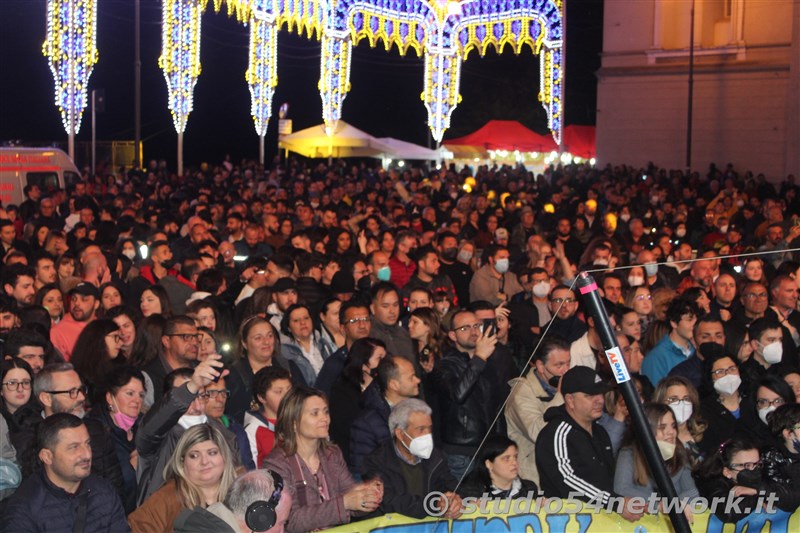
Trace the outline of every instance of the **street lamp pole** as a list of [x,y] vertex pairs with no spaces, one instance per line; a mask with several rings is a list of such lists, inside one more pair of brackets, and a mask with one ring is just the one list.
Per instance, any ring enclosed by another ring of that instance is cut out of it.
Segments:
[[140,37],[140,0],[135,0],[134,5],[134,47],[135,51],[134,66],[134,167],[138,169],[142,167],[141,162],[140,146],[141,142],[141,61],[140,50],[141,46]]
[[695,9],[695,0],[692,0],[690,16],[690,35],[689,58],[688,93],[687,124],[686,164],[687,174],[691,174],[692,156],[692,139],[693,107],[694,64],[694,43]]

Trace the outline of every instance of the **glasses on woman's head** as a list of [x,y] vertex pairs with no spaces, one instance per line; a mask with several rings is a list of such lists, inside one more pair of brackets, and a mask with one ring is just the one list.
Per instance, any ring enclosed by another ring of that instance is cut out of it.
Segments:
[[29,390],[31,387],[32,381],[29,379],[24,379],[22,380],[11,380],[1,383],[5,388],[10,391]]

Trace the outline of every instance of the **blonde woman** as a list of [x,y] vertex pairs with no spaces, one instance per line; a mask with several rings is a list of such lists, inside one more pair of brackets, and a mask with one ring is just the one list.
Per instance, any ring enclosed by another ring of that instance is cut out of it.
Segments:
[[208,424],[200,424],[187,429],[178,441],[174,452],[164,469],[165,484],[148,498],[128,519],[133,532],[150,532],[171,531],[175,520],[181,511],[198,507],[205,508],[215,503],[223,501],[228,490],[236,476],[233,453],[225,438],[220,430]]

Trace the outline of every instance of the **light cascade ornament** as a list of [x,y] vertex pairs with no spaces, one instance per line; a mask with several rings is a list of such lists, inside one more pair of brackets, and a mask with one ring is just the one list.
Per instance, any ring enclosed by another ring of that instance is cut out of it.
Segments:
[[162,54],[159,59],[159,65],[164,73],[168,90],[168,106],[171,112],[176,131],[180,134],[184,133],[189,115],[193,108],[193,90],[201,71],[200,54],[201,17],[206,5],[206,0],[164,0],[162,7],[163,22],[162,27]]
[[43,54],[48,58],[55,84],[55,104],[59,109],[66,132],[71,135],[77,134],[80,130],[82,114],[88,103],[87,94],[88,81],[98,57],[95,39],[96,31],[96,0],[47,0],[47,28],[46,39],[43,45]]
[[[563,125],[563,73],[562,34],[563,0],[214,0],[214,8],[219,11],[224,1],[229,15],[250,26],[250,59],[246,77],[252,96],[252,112],[257,132],[262,137],[271,114],[272,97],[277,81],[277,33],[281,27],[321,40],[321,69],[319,86],[326,129],[332,133],[341,117],[343,101],[350,88],[349,76],[352,46],[365,39],[374,47],[380,42],[388,50],[395,45],[403,56],[410,49],[425,58],[424,89],[421,97],[428,111],[428,122],[434,138],[440,142],[459,99],[461,64],[474,49],[482,57],[491,46],[500,52],[507,45],[519,54],[526,45],[541,56],[539,100],[547,112],[549,128],[556,142],[560,142]],[[199,56],[200,14],[208,0],[164,0],[165,51],[161,61],[170,87],[170,109],[184,118],[191,109],[191,90],[200,71]],[[173,40],[168,47],[168,34]]]

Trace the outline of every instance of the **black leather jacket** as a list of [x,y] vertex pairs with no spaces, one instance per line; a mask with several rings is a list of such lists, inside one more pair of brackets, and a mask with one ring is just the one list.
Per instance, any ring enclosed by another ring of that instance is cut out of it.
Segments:
[[431,376],[434,392],[438,400],[440,432],[443,449],[446,453],[462,455],[472,455],[477,449],[483,437],[488,432],[495,414],[492,408],[495,404],[495,384],[492,371],[488,371],[489,364],[476,356],[470,358],[468,354],[453,349],[436,364]]

